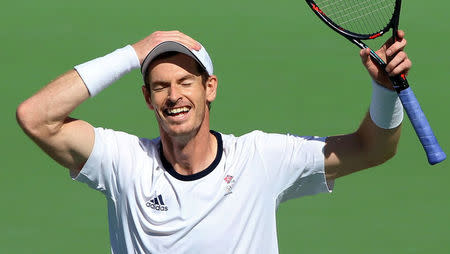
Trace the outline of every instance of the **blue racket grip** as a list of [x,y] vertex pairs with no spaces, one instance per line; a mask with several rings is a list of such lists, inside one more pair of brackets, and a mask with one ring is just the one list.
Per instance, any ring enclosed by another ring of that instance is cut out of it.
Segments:
[[425,115],[422,110],[413,92],[410,87],[409,87],[397,93],[409,118],[424,149],[427,155],[428,161],[431,165],[436,164],[446,159],[446,155],[440,146],[427,120]]

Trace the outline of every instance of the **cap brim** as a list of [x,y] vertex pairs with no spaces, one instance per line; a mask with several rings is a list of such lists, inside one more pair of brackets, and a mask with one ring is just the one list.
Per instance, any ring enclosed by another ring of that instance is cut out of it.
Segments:
[[148,68],[151,63],[155,58],[164,53],[169,52],[177,52],[185,54],[189,56],[195,60],[200,64],[202,68],[206,69],[204,65],[201,62],[188,48],[181,44],[177,42],[171,41],[166,41],[161,43],[154,48],[149,53],[144,60],[141,67],[141,72],[143,76],[145,84],[147,82],[148,70]]

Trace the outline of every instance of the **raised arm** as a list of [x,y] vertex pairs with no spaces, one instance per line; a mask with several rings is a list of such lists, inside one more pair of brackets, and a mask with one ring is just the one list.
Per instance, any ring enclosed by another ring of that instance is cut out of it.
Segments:
[[119,78],[133,69],[138,68],[149,51],[155,47],[159,42],[169,40],[180,42],[194,49],[200,49],[198,42],[178,31],[168,31],[166,32],[155,32],[137,43],[115,51],[107,55],[77,66],[48,84],[38,92],[19,105],[16,114],[19,125],[32,140],[44,151],[57,162],[75,173],[79,172],[87,160],[92,150],[94,143],[94,131],[92,126],[87,122],[69,117],[70,113],[83,102],[91,96],[95,95]]
[[75,70],[70,70],[47,85],[34,95],[18,106],[17,113],[17,119],[19,124],[28,136],[43,150],[56,161],[65,167],[73,170],[80,169],[86,161],[92,149],[94,141],[93,127],[86,122],[68,117],[69,114],[79,105],[89,97],[89,93],[81,78]]
[[407,74],[411,66],[411,62],[406,54],[403,50],[406,45],[403,31],[398,31],[398,38],[396,42],[392,44],[392,40],[388,40],[376,53],[385,60],[390,59],[385,71],[381,70],[369,57],[369,49],[361,50],[360,55],[364,66],[365,66],[374,82],[374,94],[372,98],[371,110],[366,115],[361,124],[356,132],[346,135],[334,136],[327,138],[325,149],[325,166],[327,179],[334,179],[360,170],[378,165],[386,161],[395,155],[401,131],[401,121],[403,114],[403,110],[386,72],[390,75]]

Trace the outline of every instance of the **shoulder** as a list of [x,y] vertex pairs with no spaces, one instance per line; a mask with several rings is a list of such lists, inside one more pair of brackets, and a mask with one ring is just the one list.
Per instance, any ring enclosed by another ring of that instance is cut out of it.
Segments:
[[255,130],[237,138],[237,142],[251,143],[256,144],[260,146],[269,146],[274,145],[274,141],[276,143],[280,142],[285,143],[283,142],[288,142],[302,143],[306,141],[322,140],[325,138],[314,136],[302,136],[296,135],[289,133],[270,133],[259,130]]
[[269,155],[271,156],[293,154],[297,154],[308,153],[322,150],[325,143],[326,137],[310,136],[299,136],[288,133],[284,134],[276,133],[268,133],[258,130],[256,130],[236,138],[236,147],[239,147],[241,151],[252,151],[260,153],[265,157]]
[[[222,137],[223,137],[224,141],[237,142],[243,142],[255,140],[259,138],[262,138],[267,135],[274,135],[262,131],[260,130],[253,130],[253,131],[243,134],[239,136],[236,136],[232,134],[225,134],[221,133]],[[279,134],[274,134],[277,135]]]
[[277,144],[286,142],[285,139],[288,136],[284,134],[268,133],[264,132],[260,130],[255,130],[248,133],[246,133],[240,136],[236,136],[229,134],[222,134],[224,152],[228,155],[231,155],[239,157],[245,156],[250,156],[255,153],[262,150],[266,150],[271,147],[279,147]]
[[153,155],[159,146],[160,141],[159,137],[152,139],[144,138],[122,131],[120,131],[99,127],[94,128],[95,136],[95,141],[96,145],[100,145],[107,146],[112,149],[123,150],[133,152],[137,150],[141,150],[145,152]]
[[271,141],[276,140],[280,140],[292,138],[293,139],[306,140],[311,139],[314,137],[306,136],[298,136],[289,134],[269,133],[259,130],[254,130],[244,134],[240,136],[235,136],[231,134],[225,134],[221,133],[224,142],[224,146],[229,145],[253,145],[257,144],[261,145],[266,144],[270,144]]
[[244,145],[253,143],[256,139],[261,138],[265,133],[261,131],[257,130],[255,130],[248,133],[244,134],[240,136],[236,136],[232,134],[228,134],[220,133],[222,137],[224,148],[230,147],[234,147],[237,145]]

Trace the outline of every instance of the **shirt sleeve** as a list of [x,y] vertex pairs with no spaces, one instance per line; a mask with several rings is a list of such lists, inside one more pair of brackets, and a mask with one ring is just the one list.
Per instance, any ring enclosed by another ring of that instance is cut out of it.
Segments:
[[333,182],[327,182],[325,175],[324,162],[325,159],[323,150],[325,145],[326,138],[322,137],[303,137],[287,134],[273,134],[261,133],[257,140],[260,143],[259,150],[272,186],[278,203],[283,202],[290,199],[297,198],[307,195],[312,195],[323,192],[331,192],[334,184]]
[[138,138],[134,136],[121,132],[114,131],[109,129],[95,128],[95,139],[93,149],[87,161],[78,175],[71,174],[72,179],[85,183],[90,187],[103,193],[107,196],[114,199],[116,194],[120,192],[121,182],[127,181],[130,175],[119,172],[119,169],[124,167],[131,158],[133,144]]

